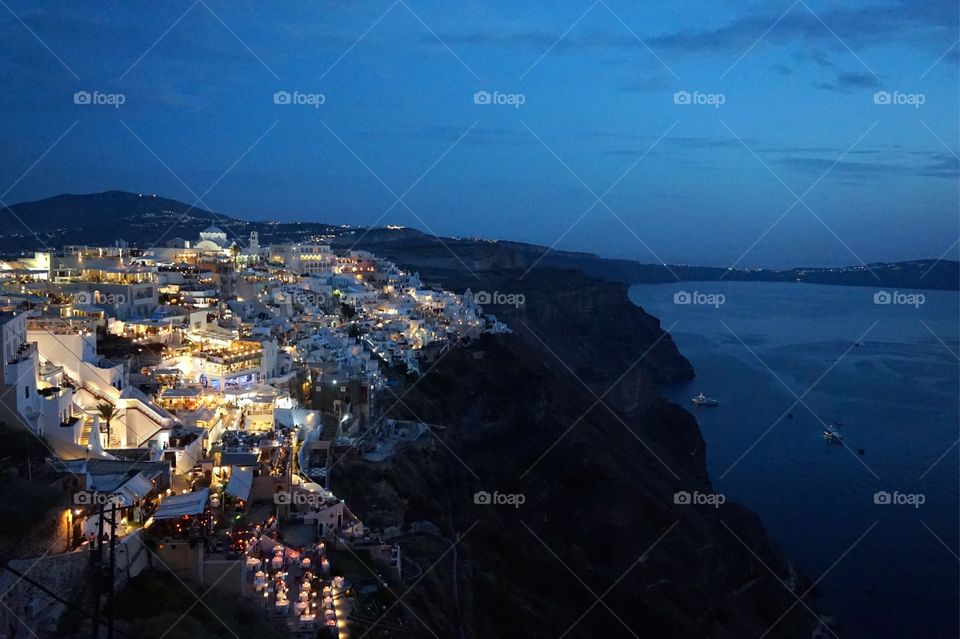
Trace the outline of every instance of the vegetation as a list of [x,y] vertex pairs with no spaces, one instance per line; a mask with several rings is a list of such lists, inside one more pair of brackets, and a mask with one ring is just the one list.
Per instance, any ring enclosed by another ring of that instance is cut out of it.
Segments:
[[37,528],[47,521],[53,513],[62,509],[66,503],[65,493],[57,487],[42,481],[33,481],[17,476],[7,476],[0,479],[0,521],[4,522],[0,536],[0,540],[17,540],[28,534],[36,534]]
[[[115,600],[113,609],[117,621],[130,622],[137,636],[146,639],[159,639],[169,632],[171,636],[196,637],[237,637],[241,639],[277,639],[287,636],[266,620],[261,610],[236,595],[226,595],[215,590],[203,594],[208,587],[190,583],[191,592],[179,579],[169,573],[156,570],[146,570],[129,583]],[[196,598],[203,595],[201,604]]]
[[111,422],[118,412],[114,406],[106,401],[102,403],[98,404],[98,414],[105,422],[108,446],[111,439]]
[[5,443],[5,457],[0,460],[2,471],[0,478],[0,521],[5,522],[0,529],[0,543],[15,542],[29,533],[34,532],[66,505],[66,493],[58,487],[38,478],[35,474],[43,471],[44,457],[50,453],[42,441],[23,427],[12,427],[0,423],[0,437]]

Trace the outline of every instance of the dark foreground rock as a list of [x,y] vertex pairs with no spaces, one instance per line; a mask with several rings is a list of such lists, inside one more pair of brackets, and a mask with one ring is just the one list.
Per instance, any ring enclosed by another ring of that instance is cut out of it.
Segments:
[[[424,556],[422,538],[409,538],[402,544],[428,571],[404,599],[421,620],[409,619],[416,636],[456,636],[461,625],[465,637],[760,637],[776,622],[766,637],[809,637],[814,618],[800,604],[784,615],[796,600],[779,580],[805,588],[767,539],[757,517],[743,507],[677,504],[677,492],[712,494],[705,466],[705,446],[693,416],[661,397],[656,384],[689,379],[694,372],[656,320],[629,302],[624,285],[606,283],[573,271],[538,269],[521,278],[523,270],[491,268],[476,272],[480,279],[462,270],[421,263],[398,247],[392,257],[421,270],[421,276],[450,288],[524,295],[524,305],[489,308],[513,328],[513,335],[488,336],[442,355],[426,374],[388,392],[383,404],[391,416],[436,424],[432,446],[402,452],[385,463],[371,464],[349,455],[332,473],[333,487],[372,526],[429,521],[437,525],[446,541]],[[476,492],[524,496],[522,505],[476,503]],[[458,539],[455,553],[446,545]]]

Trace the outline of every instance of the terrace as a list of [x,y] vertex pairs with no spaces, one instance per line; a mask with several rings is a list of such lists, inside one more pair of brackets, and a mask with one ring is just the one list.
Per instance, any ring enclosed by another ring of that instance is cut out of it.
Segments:
[[37,354],[37,345],[33,342],[23,342],[18,348],[14,354],[8,359],[7,364],[12,366],[19,364],[33,357]]

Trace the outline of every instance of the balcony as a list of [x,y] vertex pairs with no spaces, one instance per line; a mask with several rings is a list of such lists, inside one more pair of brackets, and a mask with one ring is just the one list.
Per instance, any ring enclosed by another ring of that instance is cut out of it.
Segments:
[[29,342],[25,342],[20,345],[16,352],[7,362],[8,365],[16,365],[33,357],[37,352],[37,347],[36,343]]
[[37,392],[42,397],[49,400],[56,399],[66,393],[67,389],[63,387],[55,386],[40,388]]

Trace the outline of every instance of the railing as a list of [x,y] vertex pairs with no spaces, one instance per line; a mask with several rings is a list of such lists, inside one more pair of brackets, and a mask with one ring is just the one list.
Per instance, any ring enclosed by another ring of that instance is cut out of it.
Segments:
[[58,386],[49,387],[43,388],[38,389],[38,394],[46,399],[51,400],[56,399],[60,397],[65,393],[67,389],[63,387]]
[[30,342],[23,342],[17,350],[15,354],[7,361],[7,365],[16,365],[32,357],[37,351],[36,343]]
[[33,318],[29,319],[27,325],[28,331],[41,331],[47,333],[64,335],[71,334],[86,334],[91,332],[91,322],[85,319],[79,320],[72,318]]

